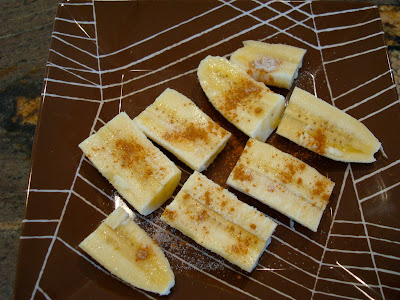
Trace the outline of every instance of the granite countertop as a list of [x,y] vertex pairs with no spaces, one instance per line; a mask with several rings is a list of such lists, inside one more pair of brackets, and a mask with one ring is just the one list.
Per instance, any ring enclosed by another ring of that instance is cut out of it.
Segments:
[[[48,56],[48,52],[54,17],[57,9],[58,0],[27,0],[23,1],[9,0],[2,0],[0,6],[1,16],[0,20],[1,26],[0,41],[1,45],[0,54],[0,165],[2,172],[0,179],[0,185],[2,189],[0,205],[0,299],[7,299],[12,297],[20,231],[25,205],[26,187],[28,183],[31,151],[40,102],[45,66]],[[371,3],[378,4],[386,37],[388,49],[398,93],[400,94],[400,5],[394,6],[397,1],[366,1]]]

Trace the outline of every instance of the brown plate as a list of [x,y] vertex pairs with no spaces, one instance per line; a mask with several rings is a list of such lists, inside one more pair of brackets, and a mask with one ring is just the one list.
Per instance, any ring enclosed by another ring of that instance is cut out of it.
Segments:
[[[203,248],[159,220],[162,208],[145,218],[138,215],[135,219],[164,249],[176,276],[176,284],[168,298],[177,299],[198,299],[285,298],[299,299],[320,298],[400,298],[400,182],[399,105],[389,65],[382,27],[377,8],[369,4],[301,1],[291,2],[270,1],[265,4],[255,1],[166,1],[88,2],[75,0],[60,4],[56,18],[44,85],[40,117],[36,133],[25,216],[21,239],[15,297],[19,299],[68,298],[121,299],[159,296],[130,288],[105,272],[89,257],[78,248],[78,244],[113,210],[118,196],[112,187],[86,159],[77,145],[122,110],[134,118],[167,87],[173,88],[189,97],[212,118],[233,134],[227,146],[204,174],[223,186],[247,139],[218,113],[207,100],[197,80],[196,69],[201,59],[208,55],[227,56],[249,39],[288,44],[305,48],[307,52],[299,76],[294,85],[313,93],[363,122],[381,140],[386,156],[382,151],[376,154],[377,162],[370,164],[349,164],[332,161],[312,153],[273,133],[267,142],[298,157],[332,179],[336,185],[317,233],[313,233],[266,206],[236,191],[238,197],[273,218],[279,224],[270,244],[253,273],[246,273]],[[190,175],[190,169],[169,155],[184,170],[182,182]],[[286,96],[291,92],[275,89]]]

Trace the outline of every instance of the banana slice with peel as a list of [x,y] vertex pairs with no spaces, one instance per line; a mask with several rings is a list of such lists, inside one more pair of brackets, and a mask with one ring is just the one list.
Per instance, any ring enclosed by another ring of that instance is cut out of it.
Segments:
[[160,248],[154,242],[147,233],[136,224],[122,208],[117,208],[114,212],[109,215],[99,227],[84,240],[78,246],[103,266],[111,273],[126,283],[135,287],[162,295],[168,295],[175,282],[174,275],[167,259]]
[[191,168],[200,172],[206,169],[223,149],[231,135],[230,133],[216,123],[209,117],[188,98],[182,94],[172,89],[168,88],[149,106],[140,114],[134,120],[137,126],[151,139],[172,153]]
[[236,65],[221,57],[208,56],[200,62],[198,69],[198,77],[203,90],[211,103],[227,120],[248,136],[263,141],[265,141],[272,132],[277,127],[284,108],[284,97],[271,91],[263,84],[254,80],[246,72]]
[[252,207],[238,200],[236,196],[198,172],[194,172],[185,183],[175,198],[166,208],[160,219],[191,238],[199,244],[223,257],[227,260],[248,272],[253,270],[266,247],[276,226],[274,222]]
[[369,131],[367,127],[357,120],[344,112],[309,93],[301,89],[296,87],[291,96],[287,107],[277,130],[278,134],[287,138],[295,143],[321,155],[337,161],[350,162],[370,163],[375,161],[374,154],[382,147],[377,138]]
[[323,212],[327,205],[334,186],[333,182],[321,174],[316,170],[289,154],[283,152],[268,144],[260,142],[254,139],[250,139],[247,143],[236,165],[229,176],[227,182],[228,185],[260,201],[275,209],[315,232],[320,222]]
[[305,49],[283,44],[272,44],[256,41],[249,40],[243,42],[244,46],[233,53],[230,59],[231,62],[238,65],[257,81],[263,82],[267,85],[290,89],[291,85],[298,74],[298,70],[301,68],[303,58],[306,52]]
[[100,172],[135,209],[141,214],[146,215],[152,212],[165,202],[171,195],[179,183],[181,176],[181,172],[173,162],[156,147],[146,137],[137,127],[127,114],[122,112],[111,120],[96,133],[82,142],[79,146],[85,154]]

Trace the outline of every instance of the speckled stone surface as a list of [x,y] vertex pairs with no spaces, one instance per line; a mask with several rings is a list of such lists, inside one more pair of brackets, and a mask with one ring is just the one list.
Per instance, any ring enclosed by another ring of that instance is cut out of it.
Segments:
[[0,199],[0,299],[8,299],[12,298],[21,224],[25,207],[25,199],[29,173],[32,144],[39,107],[45,67],[49,52],[49,46],[53,23],[58,4],[58,0],[29,0],[23,1],[5,0],[0,2],[0,120],[0,186],[2,191]]
[[385,34],[386,42],[387,42],[389,55],[393,71],[394,78],[397,85],[397,92],[400,96],[400,41],[400,6],[388,5],[380,5],[379,8]]
[[[12,297],[20,230],[25,206],[26,187],[28,182],[31,150],[39,106],[45,67],[48,56],[49,43],[58,2],[54,0],[27,0],[23,1],[9,0],[2,0],[0,4],[0,62],[0,167],[1,171],[0,184],[2,190],[0,204],[0,299],[8,299]],[[395,80],[399,93],[400,71],[400,6],[390,5],[379,6]],[[398,1],[367,1],[376,4],[394,4]]]

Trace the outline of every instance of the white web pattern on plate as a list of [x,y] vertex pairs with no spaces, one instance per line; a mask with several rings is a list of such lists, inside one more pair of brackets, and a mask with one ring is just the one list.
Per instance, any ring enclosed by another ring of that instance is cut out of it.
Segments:
[[[106,123],[99,118],[104,102],[122,100],[134,94],[139,93],[155,86],[195,72],[195,69],[159,82],[121,97],[110,99],[103,99],[103,89],[133,83],[134,81],[161,71],[178,63],[264,25],[274,28],[277,32],[264,38],[266,40],[278,34],[285,34],[309,47],[320,51],[323,66],[371,52],[384,50],[385,46],[328,61],[324,61],[322,50],[345,45],[365,40],[383,34],[379,32],[358,39],[341,43],[321,46],[317,33],[338,30],[342,30],[367,25],[380,19],[375,19],[362,23],[318,30],[315,29],[315,18],[319,17],[372,9],[373,6],[363,8],[313,15],[311,3],[307,1],[297,6],[287,2],[281,2],[288,6],[288,10],[281,12],[271,7],[270,4],[281,1],[270,1],[266,3],[255,1],[258,5],[253,9],[246,11],[234,5],[234,1],[220,0],[221,4],[212,9],[170,28],[148,37],[126,48],[112,53],[100,55],[97,40],[97,34],[95,8],[93,2],[81,3],[66,3],[62,5],[85,6],[93,6],[93,21],[76,21],[72,19],[56,18],[56,22],[64,22],[73,23],[80,27],[85,35],[79,36],[70,34],[66,32],[53,31],[53,39],[70,46],[81,52],[93,57],[97,60],[97,70],[79,61],[79,57],[68,57],[57,51],[50,49],[53,53],[81,67],[77,68],[59,65],[49,62],[48,68],[56,68],[76,78],[76,82],[59,80],[46,76],[43,96],[99,103],[97,114],[92,126],[91,133],[93,133],[97,122]],[[337,205],[331,227],[336,223],[360,224],[364,226],[365,236],[357,236],[345,235],[349,238],[366,239],[369,245],[369,251],[365,251],[372,256],[374,268],[345,265],[340,267],[350,270],[355,269],[372,271],[376,273],[379,285],[367,284],[368,286],[380,289],[381,295],[385,299],[383,287],[395,290],[400,290],[396,287],[385,286],[380,283],[379,272],[400,276],[399,272],[378,268],[374,260],[374,256],[384,256],[390,259],[399,260],[400,258],[375,252],[371,248],[370,239],[378,239],[384,242],[393,243],[397,242],[368,235],[368,226],[376,226],[391,230],[399,231],[399,229],[372,223],[365,221],[361,203],[379,195],[399,185],[398,183],[369,196],[359,199],[356,185],[366,179],[376,175],[398,164],[398,160],[355,180],[350,163],[345,172]],[[164,33],[189,23],[193,19],[202,17],[225,6],[229,6],[240,13],[235,17],[179,42],[124,66],[109,70],[100,70],[100,58],[115,55]],[[159,69],[147,72],[128,81],[102,86],[102,74],[123,70],[127,70],[138,63],[152,58],[224,25],[243,17],[248,15],[259,23],[226,38],[217,43],[210,45],[166,65]],[[104,272],[109,273],[82,254],[58,236],[58,231],[62,223],[71,195],[76,196],[98,212],[106,216],[106,214],[74,190],[76,179],[81,179],[113,202],[113,198],[80,174],[82,163],[91,163],[82,155],[71,186],[68,190],[29,189],[30,193],[40,192],[53,193],[68,193],[61,215],[59,219],[48,219],[24,220],[23,223],[58,223],[53,236],[22,236],[21,239],[52,239],[45,258],[31,297],[33,299],[38,290],[46,299],[50,299],[49,295],[40,287],[40,281],[55,242],[57,241]],[[319,268],[316,274],[307,271],[267,249],[266,252],[315,280],[314,287],[310,288],[283,275],[276,271],[258,263],[257,270],[267,270],[284,279],[289,283],[294,284],[309,291],[312,297],[315,293],[351,299],[353,298],[320,291],[316,289],[318,280],[332,281],[347,285],[353,285],[357,288],[366,285],[362,282],[350,282],[320,277],[320,267],[337,267],[339,266],[323,262],[324,255],[328,251],[346,252],[346,250],[330,249],[328,245],[329,238],[337,236],[329,231],[325,245],[320,244],[279,221],[275,220],[281,226],[294,232],[300,237],[322,249],[322,255],[320,259],[311,256],[274,235],[273,239],[281,243],[318,264]],[[359,203],[362,220],[355,222],[335,219],[345,184],[349,174]],[[102,99],[85,99],[68,95],[54,95],[46,92],[46,86],[48,82],[99,89]],[[279,290],[234,269],[223,261],[205,252],[197,244],[187,244],[191,247],[201,252],[210,259],[258,284],[274,291],[282,296],[294,299],[283,291]],[[302,26],[313,31],[316,35],[318,44],[314,45],[288,32],[292,27]],[[333,103],[340,98],[355,91],[361,87],[369,84],[392,71],[387,71],[340,95],[333,98],[328,76],[324,70]],[[96,55],[65,40],[65,38],[85,40],[96,43]],[[191,264],[194,269],[252,298],[258,299],[258,297],[204,271]],[[265,8],[277,14],[265,22],[251,13]],[[283,29],[271,24],[272,20],[286,17],[295,24]],[[364,120],[377,114],[399,103],[399,99],[360,119]],[[344,110],[349,110],[368,101],[384,92],[380,91]],[[301,21],[297,21],[288,15],[295,11],[303,14],[307,17]],[[94,25],[95,36],[91,37],[80,25]],[[98,75],[98,83],[92,81],[85,78],[85,73],[93,73]],[[314,22],[314,28],[304,24],[311,18]],[[301,9],[305,5],[310,5],[311,14]],[[155,226],[159,226],[150,220],[138,215],[138,217]],[[170,255],[179,260],[183,260],[175,254],[163,249]],[[139,291],[148,297],[154,299],[150,294]],[[383,91],[394,89],[393,85],[388,87]],[[358,289],[367,296],[365,291]],[[175,238],[180,239],[176,234]]]

